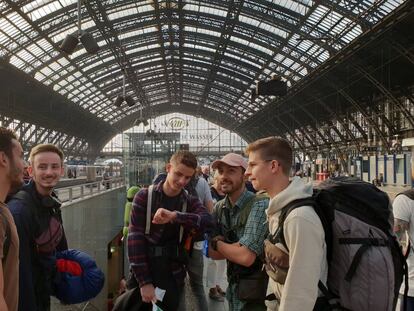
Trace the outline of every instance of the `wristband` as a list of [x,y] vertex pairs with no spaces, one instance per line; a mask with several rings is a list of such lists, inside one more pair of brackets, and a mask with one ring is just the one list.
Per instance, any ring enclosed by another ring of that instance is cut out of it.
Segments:
[[214,251],[217,251],[217,245],[218,241],[222,241],[223,240],[219,237],[215,237],[210,240],[211,246]]

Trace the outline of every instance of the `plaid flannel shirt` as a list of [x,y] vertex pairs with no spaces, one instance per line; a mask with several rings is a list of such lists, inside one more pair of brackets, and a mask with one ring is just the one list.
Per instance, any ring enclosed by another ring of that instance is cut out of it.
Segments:
[[[262,256],[264,249],[264,240],[268,232],[268,226],[266,222],[266,216],[265,211],[268,206],[269,201],[268,197],[261,200],[259,200],[254,203],[251,210],[245,226],[237,230],[236,234],[239,239],[239,243],[255,253],[258,256]],[[227,195],[225,198],[223,207],[229,209],[230,215],[231,227],[235,226],[238,223],[241,211],[244,209],[255,194],[254,194],[246,189],[241,195],[233,206]],[[246,303],[237,298],[237,284],[230,281],[226,295],[229,303],[229,311],[240,311],[244,309]],[[223,212],[220,220],[217,219],[218,215],[216,207],[214,215],[217,220],[222,223],[228,223]]]
[[[153,282],[150,271],[150,265],[148,255],[148,246],[157,246],[162,236],[161,226],[152,226],[149,234],[145,235],[148,189],[144,188],[139,192],[134,197],[128,236],[128,255],[131,266],[140,287]],[[183,190],[180,195],[181,197],[179,202],[181,203],[187,200],[187,212],[181,212],[183,204],[179,204],[171,210],[177,211],[177,217],[174,222],[178,229],[181,224],[186,230],[183,239],[185,239],[188,232],[192,229],[202,232],[207,228],[213,225],[213,219],[207,210],[196,197],[190,196]],[[185,266],[177,262],[172,262],[171,267],[172,273],[178,284],[182,284],[186,274]],[[153,199],[156,205],[151,214],[151,221],[157,209],[162,207],[162,200],[155,200],[157,195],[162,195],[162,186],[164,182],[160,182],[158,185],[154,186],[154,192]]]

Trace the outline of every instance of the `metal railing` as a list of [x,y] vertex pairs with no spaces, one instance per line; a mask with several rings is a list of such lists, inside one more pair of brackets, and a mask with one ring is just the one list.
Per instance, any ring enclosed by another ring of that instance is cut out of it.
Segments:
[[72,202],[72,201],[81,199],[117,188],[121,187],[125,185],[125,180],[122,176],[117,178],[113,178],[90,183],[86,183],[78,185],[56,189],[55,191],[59,198],[63,203]]

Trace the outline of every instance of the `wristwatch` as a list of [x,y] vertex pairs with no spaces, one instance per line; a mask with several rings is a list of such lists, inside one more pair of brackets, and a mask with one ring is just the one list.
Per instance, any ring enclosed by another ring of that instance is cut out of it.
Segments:
[[215,237],[210,240],[211,246],[214,251],[217,251],[217,245],[218,241],[224,241],[219,237]]

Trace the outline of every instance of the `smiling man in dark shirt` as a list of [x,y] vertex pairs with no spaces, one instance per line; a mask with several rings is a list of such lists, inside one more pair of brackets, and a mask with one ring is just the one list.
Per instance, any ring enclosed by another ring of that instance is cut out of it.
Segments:
[[188,195],[184,190],[194,173],[197,166],[197,161],[194,155],[187,151],[178,151],[171,158],[167,166],[167,175],[166,180],[153,187],[152,195],[151,222],[147,223],[147,205],[149,192],[147,188],[141,190],[134,199],[128,238],[128,252],[132,270],[139,285],[142,301],[148,304],[149,311],[151,308],[150,302],[156,302],[155,287],[166,290],[163,302],[157,302],[163,311],[177,310],[182,296],[185,274],[186,252],[184,248],[184,241],[191,230],[202,232],[208,227],[212,225],[212,218],[207,210],[196,197]]

